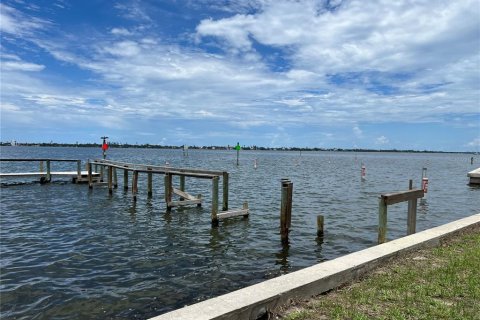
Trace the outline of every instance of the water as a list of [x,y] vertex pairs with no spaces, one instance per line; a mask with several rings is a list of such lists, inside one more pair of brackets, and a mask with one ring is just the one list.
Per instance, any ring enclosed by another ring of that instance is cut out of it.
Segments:
[[[122,175],[119,171],[119,188],[110,196],[106,187],[95,187],[92,192],[86,185],[57,182],[46,185],[32,182],[32,178],[2,182],[1,195],[0,289],[2,319],[131,318],[143,319],[244,287],[276,276],[375,245],[377,237],[378,215],[378,196],[382,193],[407,190],[409,178],[419,187],[422,167],[428,167],[429,187],[427,199],[418,203],[417,232],[480,212],[480,188],[468,187],[466,173],[476,167],[469,164],[471,155],[455,154],[293,152],[241,151],[240,167],[236,166],[236,151],[189,150],[189,157],[183,157],[181,150],[137,149],[110,149],[107,156],[113,160],[162,165],[167,161],[173,166],[225,170],[230,172],[230,208],[240,208],[244,200],[248,201],[251,214],[248,219],[238,218],[221,222],[219,228],[212,229],[210,223],[211,181],[186,178],[186,190],[193,195],[201,193],[205,199],[203,208],[189,207],[166,212],[163,191],[163,177],[154,175],[154,194],[151,199],[146,196],[146,177],[140,173],[138,200],[134,204],[131,194],[122,189]],[[30,157],[70,158],[84,160],[98,158],[102,152],[96,148],[75,148],[1,147],[1,158]],[[290,178],[294,185],[290,246],[284,248],[279,241],[280,178]],[[405,236],[407,202],[388,207],[388,240]],[[2,172],[38,171],[38,163],[13,163],[1,162]],[[325,235],[323,242],[316,239],[316,217],[319,213],[325,216]],[[52,163],[52,170],[76,170],[76,163]],[[362,161],[366,166],[368,180],[360,181],[360,169]],[[253,167],[257,158],[258,169]]]

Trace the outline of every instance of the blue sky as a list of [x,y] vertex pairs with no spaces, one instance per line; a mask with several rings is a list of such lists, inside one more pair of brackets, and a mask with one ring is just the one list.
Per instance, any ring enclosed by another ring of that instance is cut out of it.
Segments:
[[175,145],[232,145],[239,141],[242,145],[396,149],[459,151],[480,151],[480,4],[479,0],[341,1],[222,0],[108,1],[93,0],[77,1],[36,1],[2,0],[0,5],[1,59],[1,141],[39,142],[100,142],[99,136],[108,135],[111,141]]

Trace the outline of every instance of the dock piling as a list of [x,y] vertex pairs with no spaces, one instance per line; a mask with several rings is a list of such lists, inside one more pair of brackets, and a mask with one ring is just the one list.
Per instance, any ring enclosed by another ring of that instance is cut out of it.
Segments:
[[379,200],[379,216],[378,237],[378,243],[380,244],[385,242],[386,240],[387,219],[387,205],[382,197]]
[[50,182],[51,180],[51,171],[50,160],[46,160],[47,170],[47,174],[46,178],[47,182]]
[[135,201],[137,200],[138,184],[138,171],[134,170],[133,172],[132,181],[132,190],[133,200]]
[[171,209],[170,203],[172,202],[172,192],[173,194],[172,185],[172,175],[166,172],[164,180],[165,182],[165,201],[167,205],[167,211],[170,211]]
[[219,221],[217,216],[218,212],[218,190],[219,192],[218,185],[218,176],[216,176],[212,178],[212,211],[211,213],[212,227],[216,227],[219,225]]
[[[407,226],[407,235],[414,234],[416,231],[416,223],[417,199],[415,198],[416,199],[412,199],[408,200],[408,207]],[[413,182],[410,178],[409,183],[409,190],[413,190]]]
[[[152,174],[153,173],[149,172],[147,174],[147,193],[148,197],[152,197],[153,193],[152,182]],[[152,170],[151,168],[147,168],[147,170],[151,171]]]
[[287,179],[281,179],[281,198],[280,221],[280,226],[281,240],[283,244],[287,244],[288,240],[289,230],[291,226],[291,217],[292,201],[293,187],[293,183]]
[[324,235],[324,216],[322,215],[318,215],[317,218],[317,237],[322,238]]
[[118,188],[118,184],[117,171],[115,167],[113,167],[113,185],[114,189],[117,189]]
[[107,168],[108,172],[108,186],[109,194],[112,194],[113,192],[113,168],[112,166],[108,166]]
[[128,190],[128,169],[124,169],[123,180],[123,182],[124,190]]
[[89,162],[87,162],[88,179],[89,189],[92,189],[93,187],[92,169],[92,164]]
[[[185,190],[185,176],[181,176],[179,177],[180,179],[180,184],[179,189],[184,192]],[[184,199],[184,197],[180,197],[180,201],[183,201]]]
[[222,211],[227,211],[228,209],[228,203],[229,185],[229,176],[228,172],[224,171],[222,175],[223,193],[223,200]]

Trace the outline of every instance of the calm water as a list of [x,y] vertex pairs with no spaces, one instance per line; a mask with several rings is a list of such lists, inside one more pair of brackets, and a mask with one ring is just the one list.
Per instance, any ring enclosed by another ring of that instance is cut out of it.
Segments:
[[[241,152],[240,167],[235,165],[235,151],[211,151],[189,150],[189,157],[183,157],[181,150],[133,149],[109,149],[108,157],[113,160],[163,165],[167,160],[174,167],[194,167],[230,171],[230,208],[240,207],[247,200],[251,211],[250,219],[237,218],[220,223],[220,228],[212,229],[210,224],[211,182],[187,178],[186,190],[194,195],[200,193],[206,198],[202,208],[192,207],[166,212],[163,200],[163,177],[154,177],[154,195],[151,199],[146,196],[146,177],[140,175],[138,200],[134,204],[130,193],[123,191],[121,173],[119,177],[119,188],[110,196],[106,187],[95,187],[92,192],[87,186],[63,182],[41,185],[28,178],[22,184],[3,179],[1,188],[0,271],[1,314],[4,319],[136,318],[144,319],[323,261],[375,245],[377,236],[378,196],[382,193],[408,189],[408,179],[414,179],[414,185],[419,186],[422,167],[428,167],[429,189],[427,199],[419,203],[417,229],[419,231],[480,212],[480,189],[469,187],[466,173],[479,165],[470,165],[470,155],[446,154],[297,152]],[[1,147],[1,158],[30,157],[69,158],[86,160],[100,157],[100,150],[92,148],[53,148]],[[289,247],[281,247],[279,232],[280,178],[290,178],[294,185],[291,234]],[[392,239],[405,235],[407,203],[389,206],[387,238]],[[13,164],[2,162],[1,172],[38,170],[38,163]],[[319,213],[324,215],[326,235],[322,243],[316,239],[316,217]],[[52,163],[52,170],[76,170],[75,164]],[[367,167],[367,181],[360,181],[360,168],[362,161]],[[258,168],[254,170],[253,159],[258,159]]]

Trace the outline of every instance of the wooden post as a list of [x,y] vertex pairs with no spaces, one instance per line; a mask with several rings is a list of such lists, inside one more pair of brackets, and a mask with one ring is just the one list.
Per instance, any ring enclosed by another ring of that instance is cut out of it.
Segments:
[[42,161],[40,161],[40,165],[39,166],[40,172],[43,172],[44,170],[44,162]]
[[50,160],[46,160],[47,170],[47,174],[46,178],[47,182],[50,182],[51,180],[51,173]]
[[[185,176],[180,176],[180,185],[179,187],[181,191],[185,191]],[[182,201],[185,199],[182,197],[180,197],[180,201]]]
[[[147,175],[147,193],[148,197],[152,197],[153,193],[152,182],[152,174],[150,171]],[[147,170],[152,170],[151,168],[147,168]]]
[[[417,200],[416,198],[408,201],[408,206],[407,227],[407,235],[415,234],[416,230],[416,214],[417,204]],[[409,183],[409,190],[413,190],[413,182],[410,178]]]
[[100,181],[103,182],[104,180],[104,165],[102,165],[104,164],[100,165]]
[[288,185],[289,181],[286,179],[282,179],[281,184],[281,198],[280,221],[280,226],[281,240],[283,244],[287,244],[288,242],[288,235],[289,231],[287,219],[288,219],[288,198],[289,189]]
[[386,241],[387,221],[387,205],[382,196],[379,200],[379,216],[378,237],[378,244],[384,243]]
[[218,183],[218,176],[214,176],[212,179],[212,210],[211,215],[212,227],[216,227],[219,225],[219,221],[217,216],[218,212],[218,190],[219,192]]
[[[200,199],[198,200],[202,199],[202,194],[198,194],[197,197],[197,199]],[[197,207],[201,207],[202,205],[202,204],[200,201],[197,205]]]
[[81,160],[77,160],[77,182],[78,184],[81,179]]
[[318,215],[317,218],[317,237],[319,237],[319,238],[324,236],[324,216],[322,215]]
[[113,169],[113,186],[116,190],[118,187],[118,183],[117,170],[114,166]]
[[132,183],[132,190],[133,200],[135,201],[137,200],[138,184],[138,171],[133,170]]
[[88,179],[89,189],[92,189],[93,187],[92,170],[92,166],[90,162],[87,162]]
[[124,190],[128,190],[128,171],[129,170],[125,169],[124,170],[123,180]]
[[112,194],[113,192],[113,168],[112,166],[108,166],[107,168],[108,172],[108,186],[109,194]]
[[288,202],[287,213],[287,226],[289,230],[291,226],[291,218],[292,206],[293,188],[293,183],[289,181],[288,185],[287,204]]
[[[244,201],[243,206],[243,210],[248,210],[248,202],[246,201]],[[249,217],[249,214],[246,214],[242,217],[247,218]]]
[[172,208],[168,205],[172,202],[172,175],[166,172],[164,180],[165,182],[165,200],[167,207],[167,211],[170,211],[171,209]]
[[223,186],[223,200],[222,211],[227,211],[228,209],[228,205],[229,187],[229,176],[228,172],[224,171],[223,174],[222,180]]

